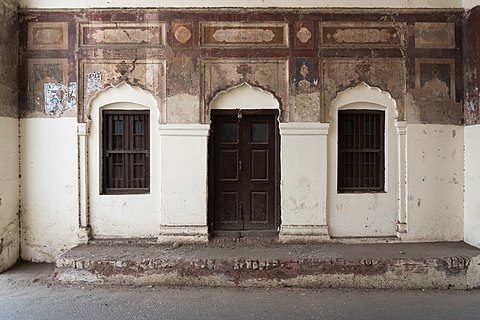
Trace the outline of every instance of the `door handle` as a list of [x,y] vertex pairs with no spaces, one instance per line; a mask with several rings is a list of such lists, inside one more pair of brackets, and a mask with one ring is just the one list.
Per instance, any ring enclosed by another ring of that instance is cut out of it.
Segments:
[[239,170],[241,171],[243,169],[243,165],[241,160],[239,160]]

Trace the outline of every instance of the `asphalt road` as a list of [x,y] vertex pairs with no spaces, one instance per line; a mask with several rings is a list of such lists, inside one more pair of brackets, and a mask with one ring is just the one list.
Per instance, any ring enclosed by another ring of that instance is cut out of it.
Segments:
[[52,271],[50,267],[39,267],[31,264],[23,268],[18,268],[0,275],[0,319],[77,319],[207,319],[211,320],[222,319],[387,319],[395,320],[402,319],[456,319],[480,319],[480,290],[466,291],[406,291],[327,289],[314,290],[282,289],[196,288],[122,287],[70,286],[50,284],[47,275]]

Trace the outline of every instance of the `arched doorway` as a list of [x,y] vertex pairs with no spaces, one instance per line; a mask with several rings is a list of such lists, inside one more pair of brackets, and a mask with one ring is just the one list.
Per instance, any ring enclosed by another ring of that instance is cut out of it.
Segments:
[[278,126],[279,110],[279,102],[272,94],[244,83],[219,94],[211,101],[211,129],[209,143],[209,222],[210,231],[217,235],[230,233],[263,235],[276,233],[280,224],[280,138]]

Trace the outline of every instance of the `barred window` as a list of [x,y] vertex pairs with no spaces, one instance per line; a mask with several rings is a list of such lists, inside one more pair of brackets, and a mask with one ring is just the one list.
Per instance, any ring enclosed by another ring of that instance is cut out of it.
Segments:
[[385,116],[383,111],[367,110],[339,110],[338,115],[338,182],[337,184],[339,193],[383,192],[385,182],[384,143],[385,127],[384,120]]
[[149,155],[150,144],[149,137],[149,111],[137,110],[130,111],[124,110],[104,110],[102,113],[103,125],[102,129],[103,143],[103,162],[102,185],[102,194],[137,194],[148,193],[150,188]]

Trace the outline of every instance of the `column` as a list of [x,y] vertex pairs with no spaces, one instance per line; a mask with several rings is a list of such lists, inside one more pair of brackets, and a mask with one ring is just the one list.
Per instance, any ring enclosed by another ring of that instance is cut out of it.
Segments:
[[199,124],[166,124],[160,126],[161,143],[160,142],[161,208],[160,229],[158,242],[169,242],[192,243],[208,241],[207,212],[207,203],[208,195],[207,184],[208,180],[207,173],[207,162],[209,125]]
[[324,241],[329,239],[327,224],[326,202],[327,196],[327,139],[329,124],[323,123],[305,123],[293,122],[293,123],[280,123],[281,147],[281,224],[279,240],[283,242],[291,242]]
[[90,230],[88,215],[88,190],[87,161],[87,151],[88,127],[88,123],[77,123],[78,146],[79,148],[79,226],[78,235],[80,243],[87,243],[89,239]]

